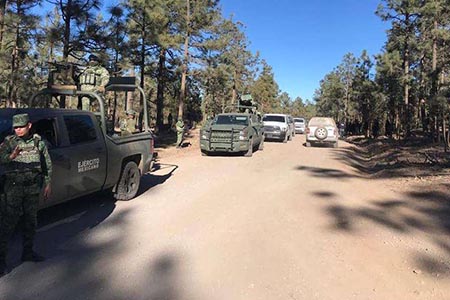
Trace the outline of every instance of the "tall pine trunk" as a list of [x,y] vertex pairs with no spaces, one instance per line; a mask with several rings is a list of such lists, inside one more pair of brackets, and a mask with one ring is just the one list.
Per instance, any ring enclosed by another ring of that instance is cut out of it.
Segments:
[[4,21],[5,23],[6,8],[7,0],[0,0],[0,50],[4,49],[3,48],[3,40],[5,24]]
[[162,129],[164,121],[163,115],[164,103],[165,76],[166,51],[166,49],[162,48],[161,48],[159,52],[158,78],[157,93],[157,106],[156,111],[157,109],[156,120],[156,124],[159,131]]
[[182,120],[183,118],[184,105],[186,96],[186,84],[187,74],[189,59],[189,51],[190,29],[190,0],[186,0],[187,7],[186,16],[186,34],[184,44],[184,49],[182,70],[181,83],[178,108],[178,120]]

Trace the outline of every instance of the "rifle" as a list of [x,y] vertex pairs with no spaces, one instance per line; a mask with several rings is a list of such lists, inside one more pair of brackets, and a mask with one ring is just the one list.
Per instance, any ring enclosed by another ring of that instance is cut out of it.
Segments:
[[[70,62],[59,62],[53,61],[55,62],[47,62],[49,66],[49,71],[47,85],[48,89],[56,85],[54,84],[61,85],[72,85],[76,86],[78,82],[78,77],[81,72],[85,67],[79,64]],[[55,82],[57,78],[62,82]]]

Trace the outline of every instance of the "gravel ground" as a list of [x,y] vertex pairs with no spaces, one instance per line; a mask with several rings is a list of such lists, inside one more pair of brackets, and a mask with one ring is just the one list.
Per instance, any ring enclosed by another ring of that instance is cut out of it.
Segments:
[[201,157],[198,147],[198,133],[193,131],[189,146],[179,150],[172,148],[158,149],[159,158],[155,172],[142,178],[140,196],[128,202],[114,202],[100,195],[80,199],[42,211],[39,216],[40,226],[37,238],[37,249],[48,258],[44,263],[19,263],[19,241],[14,242],[8,262],[12,272],[0,279],[0,300],[39,299],[148,299],[152,300],[253,299],[447,299],[450,294],[450,244],[448,237],[450,230],[450,209],[448,185],[443,181],[434,185],[416,176],[405,176],[398,173],[383,174],[382,168],[374,163],[370,153],[343,141],[337,149],[322,147],[306,148],[304,135],[298,135],[289,143],[266,143],[264,151],[258,151],[250,158],[235,156]]

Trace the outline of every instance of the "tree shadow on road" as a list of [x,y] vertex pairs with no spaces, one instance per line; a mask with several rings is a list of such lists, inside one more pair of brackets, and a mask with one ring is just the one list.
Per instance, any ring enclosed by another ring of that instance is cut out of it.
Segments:
[[347,173],[337,169],[332,169],[315,167],[303,166],[298,166],[294,168],[296,169],[295,170],[306,172],[311,176],[320,178],[339,179],[343,179],[343,180],[352,178],[356,177],[355,175]]
[[[109,192],[102,192],[79,198],[60,204],[40,210],[38,214],[38,228],[36,236],[35,248],[38,252],[46,257],[46,261],[41,263],[24,263],[20,261],[22,240],[19,234],[15,235],[10,243],[7,259],[9,274],[0,279],[0,299],[29,299],[33,297],[21,286],[33,286],[34,291],[43,299],[111,299],[111,297],[101,297],[103,291],[114,289],[109,283],[109,274],[99,274],[97,267],[99,262],[107,258],[113,261],[114,257],[122,253],[125,239],[128,235],[127,230],[134,230],[126,226],[130,217],[131,209],[125,209],[113,215],[117,203]],[[149,266],[145,269],[152,270],[148,275],[148,279],[158,283],[147,289],[147,295],[130,295],[126,293],[121,296],[122,291],[117,292],[117,299],[168,299],[172,300],[183,299],[172,293],[171,282],[161,283],[170,279],[161,266]],[[169,171],[163,175],[157,175],[151,174],[143,176],[138,194],[142,194],[169,179],[178,166],[156,163],[154,171]],[[97,231],[111,232],[111,237],[98,240],[88,237]],[[164,254],[162,266],[174,268],[177,260]],[[52,278],[51,282],[47,282],[42,286],[36,287],[35,282],[42,282],[41,276]],[[158,273],[153,272],[156,267]]]
[[443,257],[434,256],[426,251],[412,254],[418,267],[430,274],[442,276],[450,276],[450,244],[447,239],[450,232],[450,191],[446,188],[436,191],[430,191],[417,188],[416,190],[405,192],[397,199],[375,200],[368,204],[354,205],[348,205],[338,200],[329,202],[333,198],[328,196],[329,191],[319,191],[312,194],[327,200],[324,210],[332,219],[331,229],[351,234],[355,234],[369,225],[388,229],[403,235],[416,235],[420,232],[444,253]]
[[[100,299],[166,300],[180,300],[187,299],[183,294],[183,281],[190,276],[183,276],[181,268],[183,262],[177,252],[168,251],[151,256],[140,265],[136,265],[133,257],[128,256],[131,248],[134,252],[136,247],[129,247],[129,234],[137,229],[131,226],[132,208],[124,209],[117,213],[111,214],[116,207],[114,200],[87,198],[57,207],[52,207],[40,212],[39,217],[40,224],[36,239],[36,249],[47,258],[46,262],[17,264],[20,253],[14,251],[14,258],[17,267],[8,274],[0,279],[0,299],[5,300],[43,299],[50,300]],[[145,255],[145,245],[140,245],[139,256]],[[158,244],[158,239],[155,235],[153,242]],[[139,276],[135,275],[138,270]]]
[[[107,193],[96,193],[91,195],[79,198],[63,203],[43,209],[38,212],[38,223],[35,241],[35,249],[41,254],[50,259],[64,253],[60,248],[66,241],[72,238],[81,232],[92,229],[107,219],[112,213],[116,207],[114,199]],[[22,241],[20,233],[18,231],[11,239],[8,251],[8,260],[9,269],[13,269],[21,264],[20,258],[22,250]]]

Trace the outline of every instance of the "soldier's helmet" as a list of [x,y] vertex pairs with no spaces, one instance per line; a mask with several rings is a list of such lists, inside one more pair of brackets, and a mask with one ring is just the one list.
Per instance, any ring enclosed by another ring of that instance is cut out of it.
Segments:
[[93,61],[100,62],[100,61],[99,57],[93,54],[90,54],[88,59],[90,60],[88,61]]
[[135,111],[131,109],[127,110],[126,113],[127,115],[131,115],[135,116],[136,115],[136,111]]
[[15,127],[21,127],[25,126],[30,122],[29,117],[30,116],[26,113],[22,114],[17,114],[13,116],[12,122],[12,126]]

